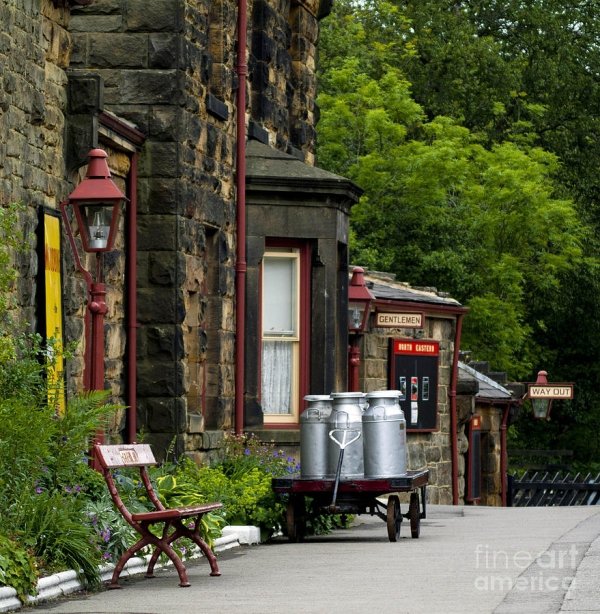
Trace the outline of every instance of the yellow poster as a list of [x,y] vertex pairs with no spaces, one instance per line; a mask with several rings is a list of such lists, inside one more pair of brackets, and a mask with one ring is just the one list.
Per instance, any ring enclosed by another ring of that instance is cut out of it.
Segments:
[[57,407],[60,414],[64,413],[64,409],[63,352],[62,288],[61,279],[61,244],[60,239],[61,233],[59,217],[44,212],[44,256],[45,300],[46,338],[49,344],[49,350],[52,354],[53,364],[48,374],[48,380],[49,402]]

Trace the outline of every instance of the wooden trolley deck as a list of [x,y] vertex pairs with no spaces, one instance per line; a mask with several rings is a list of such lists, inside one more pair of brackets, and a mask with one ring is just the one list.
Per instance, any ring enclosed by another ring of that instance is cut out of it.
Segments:
[[[272,483],[273,491],[279,495],[288,497],[287,508],[287,531],[290,541],[300,541],[306,536],[306,521],[312,516],[323,514],[366,514],[377,515],[387,522],[389,541],[398,541],[401,523],[403,518],[410,520],[411,536],[418,539],[420,532],[420,519],[426,517],[426,489],[429,473],[427,469],[421,471],[409,471],[403,475],[381,478],[342,478],[339,482],[335,506],[331,505],[336,480],[332,478],[313,479],[296,476],[288,478],[273,478]],[[407,513],[402,515],[398,493],[410,492],[410,501]],[[387,495],[387,504],[378,499]],[[310,500],[310,507],[307,506],[306,498]]]

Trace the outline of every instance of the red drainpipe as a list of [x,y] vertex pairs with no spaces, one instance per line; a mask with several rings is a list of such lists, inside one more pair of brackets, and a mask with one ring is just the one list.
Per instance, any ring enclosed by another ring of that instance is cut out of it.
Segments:
[[132,154],[128,182],[129,198],[130,200],[127,209],[128,223],[126,256],[127,286],[127,388],[128,392],[127,399],[127,442],[132,443],[136,441],[137,426],[136,421],[137,411],[137,354],[136,350],[137,342],[137,218],[137,175],[138,153]]
[[450,398],[450,426],[451,450],[452,472],[452,491],[453,505],[457,505],[459,501],[458,470],[458,444],[456,394],[458,378],[458,366],[463,315],[458,313],[454,346],[454,351],[450,390],[449,394]]
[[237,190],[237,249],[236,272],[236,342],[235,375],[235,407],[234,426],[236,435],[243,433],[244,420],[245,328],[245,286],[247,265],[246,260],[246,193],[245,189],[246,173],[246,123],[245,119],[246,101],[246,80],[248,69],[246,60],[247,18],[247,0],[238,0],[238,43],[236,71],[238,76],[237,101],[236,105],[237,127],[236,186]]

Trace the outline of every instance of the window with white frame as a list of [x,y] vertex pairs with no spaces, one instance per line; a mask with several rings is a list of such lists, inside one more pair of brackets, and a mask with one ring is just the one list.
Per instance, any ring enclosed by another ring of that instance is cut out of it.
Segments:
[[264,254],[262,272],[262,349],[261,372],[261,399],[265,423],[290,423],[298,421],[299,354],[300,334],[299,308],[300,304],[300,250],[295,248],[271,248]]

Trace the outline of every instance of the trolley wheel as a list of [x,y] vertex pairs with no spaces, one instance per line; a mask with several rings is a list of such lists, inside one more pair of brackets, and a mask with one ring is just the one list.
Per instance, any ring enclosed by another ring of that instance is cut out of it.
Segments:
[[409,510],[408,514],[410,522],[411,534],[411,538],[418,538],[420,534],[420,515],[419,496],[417,492],[413,492],[410,497]]
[[387,525],[388,537],[390,542],[395,542],[399,539],[402,519],[400,507],[400,501],[398,495],[391,495],[388,497],[387,508]]
[[287,532],[289,540],[293,542],[298,542],[303,540],[305,532],[305,526],[303,518],[303,511],[304,502],[303,498],[291,497],[287,505],[286,514],[286,520]]

